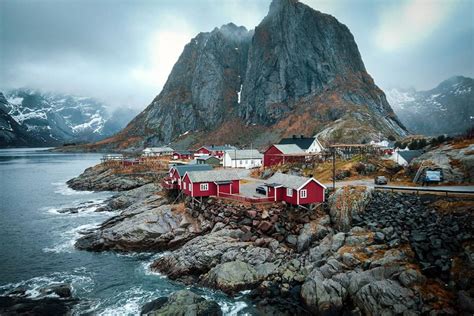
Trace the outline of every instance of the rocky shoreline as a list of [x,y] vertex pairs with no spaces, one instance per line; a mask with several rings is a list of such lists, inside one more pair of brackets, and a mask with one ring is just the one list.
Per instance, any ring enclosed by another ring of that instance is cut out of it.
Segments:
[[[327,203],[314,210],[294,209],[284,205],[260,206],[232,203],[209,199],[194,207],[187,200],[176,201],[167,197],[158,184],[142,179],[133,184],[114,175],[114,180],[97,186],[98,191],[109,186],[120,192],[107,203],[106,210],[120,210],[119,214],[106,221],[96,230],[88,232],[76,242],[76,248],[92,251],[168,251],[149,268],[183,284],[198,285],[220,290],[232,296],[244,290],[250,290],[250,295],[261,314],[293,315],[298,314],[405,315],[426,314],[435,315],[454,314],[469,315],[474,312],[473,289],[474,269],[472,204],[454,198],[420,197],[408,194],[375,192],[366,188],[348,187],[340,189],[328,199]],[[98,172],[99,179],[95,179],[90,170],[70,182],[73,187],[92,189],[105,171]],[[165,301],[175,305],[181,302],[194,302],[199,305],[200,299],[191,297],[181,299],[171,297]],[[163,298],[158,307],[166,309],[156,314],[168,314]]]

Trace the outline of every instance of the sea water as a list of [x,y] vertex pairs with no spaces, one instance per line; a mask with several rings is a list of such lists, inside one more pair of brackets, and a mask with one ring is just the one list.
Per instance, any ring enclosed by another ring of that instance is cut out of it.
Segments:
[[[158,297],[167,296],[177,290],[189,288],[179,283],[171,281],[159,274],[150,272],[149,265],[163,253],[124,253],[106,252],[98,253],[75,250],[74,243],[82,231],[94,228],[115,213],[94,212],[113,193],[101,192],[76,191],[68,188],[65,181],[78,175],[85,169],[98,163],[101,156],[97,154],[56,153],[43,149],[0,149],[0,295],[4,295],[16,287],[25,288],[29,297],[38,297],[40,288],[56,282],[65,282],[72,285],[74,297],[81,299],[73,313],[78,315],[88,312],[99,315],[138,315],[142,305]],[[217,301],[226,315],[237,315],[252,314],[253,309],[244,296],[232,299],[219,292],[197,287],[190,287],[192,291],[209,299]],[[74,214],[60,212],[63,208],[78,207],[78,212]]]

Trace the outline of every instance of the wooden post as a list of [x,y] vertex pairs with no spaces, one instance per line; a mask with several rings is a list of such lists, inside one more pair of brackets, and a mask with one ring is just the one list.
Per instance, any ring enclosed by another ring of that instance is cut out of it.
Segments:
[[333,171],[332,169],[333,173],[333,190],[335,193],[335,148],[332,148],[333,160]]

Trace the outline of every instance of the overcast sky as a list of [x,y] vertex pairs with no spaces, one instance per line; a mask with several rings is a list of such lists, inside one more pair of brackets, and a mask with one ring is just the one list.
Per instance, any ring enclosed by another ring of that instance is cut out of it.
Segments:
[[[31,0],[0,0],[0,89],[19,87],[28,87],[51,91],[71,93],[100,98],[112,106],[124,105],[144,108],[160,91],[172,67],[187,42],[198,33],[231,22],[245,26],[250,29],[254,28],[267,13],[271,0]],[[474,76],[474,0],[301,0],[315,9],[331,14],[350,28],[360,49],[365,65],[377,84],[384,89],[394,87],[428,89],[454,75]]]

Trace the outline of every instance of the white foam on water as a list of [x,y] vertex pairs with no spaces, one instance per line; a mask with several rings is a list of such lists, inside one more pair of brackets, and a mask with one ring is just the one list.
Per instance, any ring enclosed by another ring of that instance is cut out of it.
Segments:
[[51,247],[46,247],[42,249],[44,252],[55,253],[70,253],[75,250],[74,245],[77,239],[82,236],[79,232],[86,230],[96,229],[100,223],[93,223],[91,224],[87,224],[79,226],[67,231],[62,233],[61,237],[61,241],[57,244]]
[[51,184],[57,187],[57,188],[54,192],[58,194],[69,196],[72,195],[83,195],[92,194],[95,192],[93,191],[77,191],[73,189],[72,189],[64,182],[55,182]]
[[222,310],[223,314],[224,315],[228,316],[245,315],[251,315],[247,313],[243,314],[239,313],[240,312],[244,309],[248,307],[248,303],[241,301],[237,301],[232,303],[222,302],[218,302],[218,303]]
[[[87,271],[83,268],[76,268],[71,273],[59,272],[55,272],[48,275],[36,277],[15,283],[11,283],[0,286],[0,293],[5,294],[17,288],[24,288],[26,289],[25,293],[28,298],[32,298],[45,297],[41,293],[41,288],[47,287],[55,283],[66,283],[71,285],[73,292],[77,289],[87,292],[91,291],[94,285],[93,279]],[[55,295],[49,295],[47,296],[55,297]]]
[[[96,216],[104,216],[102,212],[96,212],[97,209],[105,205],[106,200],[101,198],[102,199],[96,199],[84,202],[80,201],[76,201],[70,204],[59,206],[61,207],[45,207],[39,210],[44,211],[50,214],[61,216],[75,217]],[[73,213],[69,212],[61,212],[66,209],[74,209],[78,212]]]
[[129,290],[125,291],[121,293],[116,297],[112,297],[105,301],[100,302],[96,307],[96,310],[100,310],[102,305],[108,305],[108,300],[116,301],[116,303],[110,306],[107,306],[103,311],[99,311],[98,315],[108,316],[125,315],[140,315],[141,309],[144,304],[153,300],[161,296],[166,296],[170,293],[158,293],[155,291],[146,291],[139,287],[134,287]]
[[166,252],[164,252],[157,254],[154,256],[149,260],[141,263],[141,268],[143,271],[145,275],[158,276],[156,277],[163,278],[167,278],[166,275],[163,274],[159,272],[153,271],[151,270],[151,266],[156,260],[169,254],[170,252],[168,251]]

